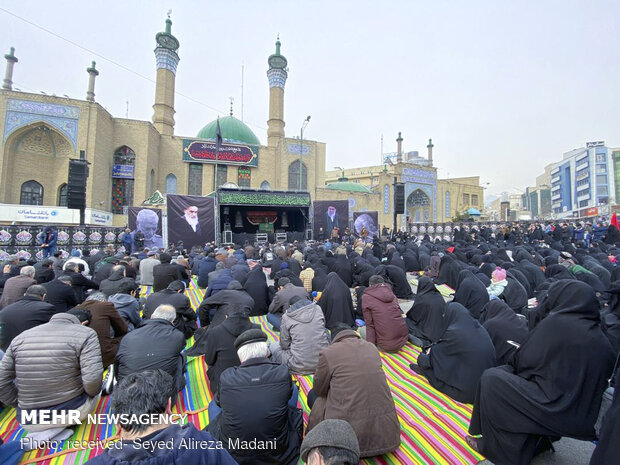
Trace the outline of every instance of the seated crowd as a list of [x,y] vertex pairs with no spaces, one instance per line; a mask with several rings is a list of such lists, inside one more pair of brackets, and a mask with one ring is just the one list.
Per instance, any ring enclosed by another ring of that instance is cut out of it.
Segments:
[[[556,241],[551,233],[524,244],[521,237],[475,230],[469,234],[455,230],[455,242],[420,240],[403,235],[378,239],[348,237],[335,241],[222,248],[208,244],[185,255],[147,249],[128,256],[109,247],[92,255],[74,250],[64,262],[58,252],[41,262],[22,263],[14,256],[5,264],[0,282],[0,402],[21,412],[78,410],[80,421],[92,412],[102,396],[111,394],[114,413],[172,413],[179,392],[185,388],[187,365],[193,357],[204,357],[212,400],[208,407],[209,424],[204,431],[193,425],[120,423],[117,428],[123,447],[110,449],[90,461],[96,463],[296,464],[300,458],[310,464],[357,464],[360,458],[390,454],[401,445],[401,429],[394,399],[382,367],[382,354],[397,353],[411,343],[419,353],[408,374],[458,402],[474,404],[466,444],[498,465],[526,465],[562,437],[598,442],[591,465],[616,463],[613,441],[620,435],[620,394],[602,410],[603,391],[613,386],[612,373],[620,370],[620,268],[616,268],[616,245],[594,241],[586,247],[569,239]],[[62,440],[72,436],[76,421],[66,417],[52,426],[24,421],[27,449],[47,440]],[[150,454],[135,446],[135,438],[178,442],[182,439],[220,441],[224,449],[163,449]],[[313,386],[306,396],[310,414],[304,433],[299,389],[293,375],[313,375]],[[185,290],[191,285],[204,289],[203,301],[194,311]],[[274,343],[250,317],[262,315],[279,338]]]

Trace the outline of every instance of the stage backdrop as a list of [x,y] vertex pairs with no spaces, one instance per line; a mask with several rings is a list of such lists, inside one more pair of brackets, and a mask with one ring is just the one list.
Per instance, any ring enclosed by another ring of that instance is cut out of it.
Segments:
[[368,238],[374,238],[379,236],[378,215],[378,211],[368,211],[364,212],[353,212],[354,227],[355,231],[358,235],[361,235],[362,228],[365,226],[368,233]]
[[189,249],[194,246],[199,246],[203,247],[206,242],[215,241],[215,236],[214,199],[210,197],[206,197],[182,195],[167,195],[167,211],[168,241],[177,245],[179,241],[183,241],[184,248]]
[[[348,225],[349,217],[349,204],[348,200],[336,200],[332,201],[313,201],[313,237],[317,240],[323,240],[331,237],[331,233],[334,226],[339,227],[339,235],[341,236]],[[328,212],[331,208],[335,209],[334,216],[333,221]]]
[[[156,248],[160,249],[164,248],[164,244],[162,236],[162,211],[159,209],[133,206],[128,208],[128,226],[132,233],[132,237],[138,229],[143,232],[145,240],[144,247],[151,249]],[[134,246],[133,252],[136,251]]]

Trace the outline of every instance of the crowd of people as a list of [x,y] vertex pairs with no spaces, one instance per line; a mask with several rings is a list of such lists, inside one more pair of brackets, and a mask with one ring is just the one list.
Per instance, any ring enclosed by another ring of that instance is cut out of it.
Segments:
[[[398,353],[408,342],[421,349],[409,375],[424,377],[432,387],[457,401],[474,405],[466,443],[497,465],[525,465],[563,436],[597,442],[591,465],[615,463],[614,442],[620,433],[620,394],[607,403],[620,350],[620,235],[616,226],[599,221],[593,227],[586,224],[508,225],[503,228],[455,227],[453,241],[422,239],[403,233],[375,238],[350,234],[318,242],[246,245],[223,248],[210,244],[190,250],[108,247],[94,254],[73,249],[65,260],[54,246],[54,229],[45,230],[40,241],[48,250],[44,259],[24,262],[14,255],[3,267],[0,282],[0,402],[21,411],[76,409],[83,420],[103,396],[111,394],[114,412],[170,413],[178,393],[185,387],[188,358],[204,356],[212,399],[208,409],[209,424],[204,432],[191,425],[121,423],[118,428],[123,447],[109,450],[92,460],[93,464],[139,461],[146,463],[295,464],[300,456],[310,464],[357,464],[360,458],[386,454],[399,448],[401,431],[396,409],[382,366],[380,353]],[[187,438],[221,441],[225,450],[202,451],[162,450],[150,455],[132,445],[135,438],[162,440]],[[68,418],[52,427],[27,422],[21,424],[32,444],[71,437],[74,423]],[[298,387],[291,374],[313,375],[313,387],[306,395],[311,414],[304,434]],[[205,292],[201,304],[194,311],[185,292],[192,280]],[[264,315],[279,340],[273,343],[249,317]],[[446,299],[440,284],[454,290]],[[150,286],[152,291],[145,297],[139,286]],[[0,462],[8,449],[0,446]]]

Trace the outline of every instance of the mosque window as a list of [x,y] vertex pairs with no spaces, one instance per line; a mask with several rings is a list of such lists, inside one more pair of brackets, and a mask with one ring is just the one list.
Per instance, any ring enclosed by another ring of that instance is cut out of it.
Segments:
[[189,163],[188,188],[188,195],[192,195],[201,196],[202,194],[203,165],[200,163]]
[[305,164],[301,163],[301,187],[299,187],[300,181],[300,161],[298,160],[289,165],[288,176],[288,190],[307,190],[307,169]]
[[57,205],[66,207],[68,202],[67,201],[67,196],[68,188],[66,183],[65,183],[60,186],[58,190],[58,194]]
[[149,180],[148,191],[147,193],[149,196],[154,192],[155,188],[155,173],[153,169],[150,172]]
[[474,206],[478,206],[478,195],[476,194],[471,194],[471,204]]
[[127,207],[133,205],[134,189],[134,181],[133,176],[135,161],[135,154],[133,150],[125,145],[116,150],[113,156],[114,172],[122,173],[112,179],[112,212],[116,214],[125,214]]
[[20,204],[27,205],[43,205],[43,186],[39,183],[33,180],[29,180],[31,181],[24,182],[21,187]]
[[451,218],[450,213],[450,209],[451,195],[449,191],[447,191],[446,190],[444,199],[445,207],[445,215],[444,215],[446,219],[450,219]]
[[173,174],[171,173],[166,176],[166,194],[177,194],[177,177]]
[[270,183],[266,180],[261,183],[260,188],[262,190],[270,190],[271,188]]
[[217,166],[217,187],[219,187],[227,183],[227,165],[223,165],[219,164]]
[[470,205],[470,198],[468,193],[464,193],[463,196],[463,204],[467,206]]
[[238,170],[238,181],[237,183],[239,187],[251,188],[251,169],[248,167],[239,167]]

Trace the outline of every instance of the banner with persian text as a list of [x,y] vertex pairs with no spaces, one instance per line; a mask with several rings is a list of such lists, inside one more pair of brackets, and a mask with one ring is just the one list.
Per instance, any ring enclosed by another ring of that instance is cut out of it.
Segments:
[[183,139],[183,161],[197,163],[214,163],[230,165],[258,166],[258,160],[259,146],[255,145],[228,143],[221,143],[218,154],[215,141]]

